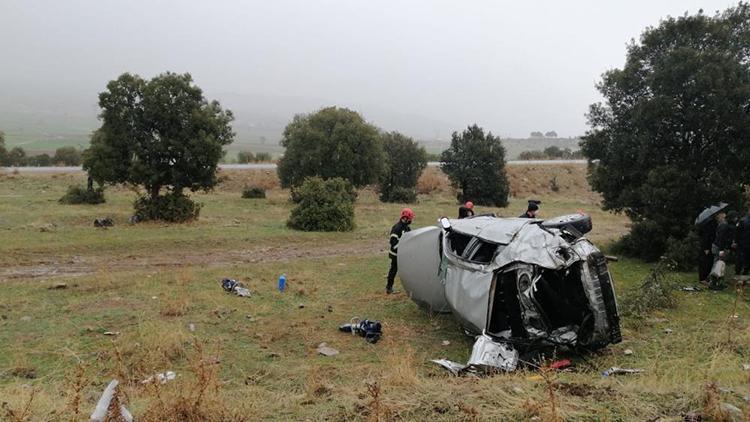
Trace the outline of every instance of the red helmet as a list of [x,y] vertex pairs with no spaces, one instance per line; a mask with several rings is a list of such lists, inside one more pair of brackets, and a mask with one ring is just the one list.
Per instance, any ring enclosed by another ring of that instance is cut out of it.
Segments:
[[412,209],[410,208],[404,208],[401,212],[401,218],[405,218],[408,220],[413,220],[415,215]]
[[468,200],[465,204],[465,207],[468,209],[473,210],[474,205],[473,202],[469,201]]

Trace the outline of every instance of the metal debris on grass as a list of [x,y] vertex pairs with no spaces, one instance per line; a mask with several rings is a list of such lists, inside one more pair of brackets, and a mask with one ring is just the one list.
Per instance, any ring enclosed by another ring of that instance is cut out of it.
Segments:
[[141,384],[148,384],[154,382],[158,382],[161,384],[165,384],[169,381],[176,379],[176,373],[172,371],[167,371],[163,373],[158,373],[145,379],[141,381]]
[[606,377],[613,375],[622,374],[632,374],[643,373],[644,371],[643,369],[633,368],[628,368],[612,367],[602,372],[602,375]]
[[238,296],[243,297],[250,297],[251,295],[250,291],[241,283],[233,279],[221,279],[221,285],[224,290],[229,293],[233,293]]

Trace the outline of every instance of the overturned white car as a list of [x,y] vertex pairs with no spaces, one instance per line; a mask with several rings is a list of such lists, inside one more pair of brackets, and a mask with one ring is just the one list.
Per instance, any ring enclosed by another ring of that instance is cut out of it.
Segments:
[[404,289],[417,304],[433,312],[452,312],[468,333],[480,334],[468,365],[454,370],[481,367],[493,367],[509,370],[515,369],[519,353],[537,348],[561,346],[572,349],[584,348],[592,350],[621,341],[619,318],[612,279],[608,270],[606,257],[583,235],[591,229],[591,218],[584,214],[574,214],[547,220],[480,216],[457,220],[441,218],[440,225],[418,229],[405,234],[399,243],[398,266]]

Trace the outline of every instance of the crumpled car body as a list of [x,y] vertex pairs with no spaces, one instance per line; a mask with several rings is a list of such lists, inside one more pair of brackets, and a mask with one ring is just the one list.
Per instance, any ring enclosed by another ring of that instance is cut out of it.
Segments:
[[[413,301],[431,312],[451,312],[469,334],[481,335],[478,341],[486,342],[486,338],[523,350],[539,346],[561,346],[594,350],[621,341],[619,318],[613,281],[607,266],[606,258],[583,234],[591,229],[591,218],[583,213],[546,220],[481,216],[457,220],[441,219],[442,225],[422,228],[405,233],[399,244],[398,266],[404,289]],[[501,361],[501,367],[515,366]]]

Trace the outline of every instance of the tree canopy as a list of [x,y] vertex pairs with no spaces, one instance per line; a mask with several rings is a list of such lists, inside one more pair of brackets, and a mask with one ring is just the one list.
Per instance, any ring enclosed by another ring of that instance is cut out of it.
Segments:
[[382,169],[384,157],[382,145],[377,128],[367,122],[356,112],[345,108],[329,107],[308,115],[298,115],[286,126],[280,143],[285,149],[285,153],[278,163],[277,170],[282,187],[299,186],[306,177],[318,176],[324,179],[339,177],[350,181],[354,186],[359,187],[377,182]]
[[698,212],[705,206],[719,200],[732,203],[735,208],[744,207],[742,195],[746,181],[750,178],[750,149],[746,146],[750,135],[750,118],[744,110],[750,98],[750,10],[747,4],[741,4],[713,16],[700,14],[663,20],[658,27],[645,29],[639,40],[628,45],[625,67],[606,72],[597,87],[606,101],[591,105],[588,117],[590,128],[582,142],[582,150],[589,160],[597,160],[590,168],[590,181],[594,190],[602,193],[604,209],[624,211],[636,222],[651,220],[650,227],[660,227],[660,239],[684,237]]
[[223,155],[223,147],[231,143],[234,135],[230,123],[233,119],[232,113],[222,109],[217,101],[208,102],[189,74],[178,74],[167,72],[147,81],[136,75],[126,73],[107,84],[107,89],[99,95],[102,125],[92,136],[91,145],[84,153],[83,167],[96,182],[103,183],[126,183],[144,186],[151,198],[155,199],[164,187],[172,193],[181,194],[184,188],[193,191],[212,188],[217,182],[216,171],[218,162]]
[[483,129],[474,124],[461,133],[453,132],[450,147],[441,154],[441,168],[446,173],[453,184],[460,189],[458,199],[462,202],[470,200],[479,205],[492,205],[501,207],[508,206],[509,184],[505,170],[505,150],[499,138],[489,133],[485,134]]
[[414,202],[416,198],[416,185],[421,174],[427,165],[427,154],[424,148],[416,143],[413,139],[397,132],[387,132],[382,137],[386,160],[385,168],[380,177],[380,200],[386,202]]

